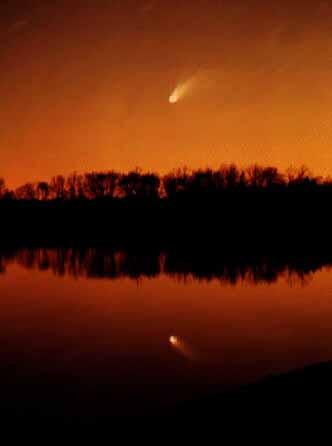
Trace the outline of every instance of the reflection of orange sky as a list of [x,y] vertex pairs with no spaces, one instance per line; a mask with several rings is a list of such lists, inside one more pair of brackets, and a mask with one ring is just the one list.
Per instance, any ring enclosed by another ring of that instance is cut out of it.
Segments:
[[[23,26],[6,36],[3,26],[0,37],[9,44],[1,48],[0,107],[0,174],[6,177],[10,185],[68,172],[112,168],[126,170],[137,166],[162,172],[177,166],[199,167],[209,165],[216,168],[220,163],[234,162],[244,165],[256,162],[284,167],[306,163],[317,174],[332,173],[331,139],[331,42],[329,1],[320,6],[307,0],[300,7],[276,6],[284,2],[268,2],[270,6],[247,9],[212,0],[208,9],[199,1],[178,3],[156,1],[150,4],[126,0],[115,6],[87,6],[84,1],[81,8],[72,9],[63,1],[65,14],[54,13],[51,6],[45,6]],[[189,79],[198,72],[211,81],[209,88],[200,88],[172,107],[168,100],[176,85]]]
[[[185,284],[166,277],[150,280],[142,280],[138,286],[136,281],[127,279],[115,280],[74,279],[67,276],[58,278],[50,272],[39,272],[12,265],[0,281],[1,309],[0,339],[2,362],[8,355],[23,363],[47,369],[56,367],[57,372],[76,377],[89,373],[106,373],[110,382],[119,380],[126,385],[142,386],[146,383],[160,383],[153,388],[155,392],[167,393],[165,381],[178,390],[171,396],[178,398],[196,396],[202,389],[205,393],[216,385],[218,389],[233,383],[243,383],[273,373],[282,372],[320,361],[332,360],[332,302],[330,298],[331,272],[324,271],[316,274],[305,288],[296,283],[291,289],[283,278],[273,285],[253,285],[222,286],[216,281],[203,283],[189,281]],[[193,367],[187,367],[188,361],[169,346],[171,332],[176,334],[176,339],[189,345],[199,353]],[[105,371],[106,358],[110,358],[110,369]],[[141,381],[137,378],[140,369],[144,375]]]

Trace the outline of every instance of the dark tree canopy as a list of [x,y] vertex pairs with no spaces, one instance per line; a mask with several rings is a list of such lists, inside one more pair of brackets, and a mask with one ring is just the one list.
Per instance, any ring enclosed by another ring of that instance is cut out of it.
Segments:
[[313,176],[307,168],[302,166],[298,169],[290,168],[284,173],[280,172],[276,167],[252,165],[247,168],[239,168],[235,164],[221,166],[215,170],[208,168],[204,169],[190,170],[186,168],[179,168],[163,176],[150,172],[144,173],[137,169],[124,174],[113,170],[104,172],[90,172],[82,175],[75,172],[66,177],[59,175],[55,176],[48,182],[27,183],[12,191],[8,190],[4,180],[0,177],[0,198],[9,198],[17,200],[36,200],[43,201],[60,200],[64,201],[81,199],[92,200],[129,198],[148,199],[166,198],[170,199],[186,196],[214,196],[228,192],[263,191],[282,191],[293,190],[302,191],[328,190],[332,189],[332,179]]

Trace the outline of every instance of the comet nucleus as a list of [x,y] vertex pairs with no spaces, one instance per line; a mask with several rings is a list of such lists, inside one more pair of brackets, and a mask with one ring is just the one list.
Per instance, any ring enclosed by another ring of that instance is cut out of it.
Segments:
[[178,100],[178,98],[176,93],[174,93],[169,97],[169,101],[171,104],[175,104]]

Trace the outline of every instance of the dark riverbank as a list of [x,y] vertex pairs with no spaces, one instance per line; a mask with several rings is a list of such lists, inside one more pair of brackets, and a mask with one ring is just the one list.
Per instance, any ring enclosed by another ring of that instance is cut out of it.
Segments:
[[191,419],[217,418],[221,421],[233,420],[233,422],[247,420],[254,420],[258,422],[267,419],[271,422],[281,422],[287,418],[295,420],[304,417],[326,416],[332,395],[332,362],[316,364],[300,369],[277,375],[269,376],[255,383],[224,393],[212,395],[193,401],[187,402],[169,413],[176,417],[187,417]]
[[[74,377],[58,378],[57,386],[48,381],[49,377],[41,375],[36,382],[27,376],[20,379],[13,388],[13,377],[2,376],[0,414],[3,423],[13,424],[17,426],[40,422],[45,426],[52,425],[58,428],[80,424],[89,425],[104,424],[117,417],[177,418],[202,421],[215,419],[226,427],[231,423],[236,424],[251,420],[258,423],[264,420],[280,423],[287,419],[300,419],[304,417],[324,416],[332,396],[332,362],[313,365],[278,375],[269,376],[257,382],[226,392],[213,394],[164,409],[160,411],[156,410],[150,413],[140,414],[140,396],[137,400],[136,415],[119,415],[120,408],[108,403],[106,398],[111,389],[104,385],[102,393],[94,392],[93,388],[84,390],[84,399],[79,383],[75,382]],[[2,385],[9,381],[9,387]]]
[[198,249],[219,246],[226,252],[275,253],[286,250],[291,253],[314,252],[319,253],[328,252],[332,247],[331,229],[332,225],[332,194],[325,192],[277,193],[262,191],[258,193],[228,193],[215,199],[206,197],[167,199],[115,199],[59,201],[0,201],[0,240],[2,244],[9,243],[99,244],[110,244],[121,247],[142,246],[146,247],[167,248],[185,246]]

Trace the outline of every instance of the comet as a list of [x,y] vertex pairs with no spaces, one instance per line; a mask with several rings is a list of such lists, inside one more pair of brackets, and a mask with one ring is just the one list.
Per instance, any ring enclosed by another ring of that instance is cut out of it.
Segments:
[[174,349],[183,356],[187,359],[194,360],[198,359],[197,353],[196,353],[188,343],[176,336],[170,336],[169,341],[169,342]]
[[195,74],[186,80],[178,84],[169,97],[169,103],[174,105],[195,91],[198,90],[202,92],[207,91],[217,85],[215,80],[217,74],[215,70],[205,69],[199,69]]
[[197,81],[196,77],[193,77],[182,83],[178,84],[170,96],[169,99],[170,104],[176,104],[186,96],[192,92]]

